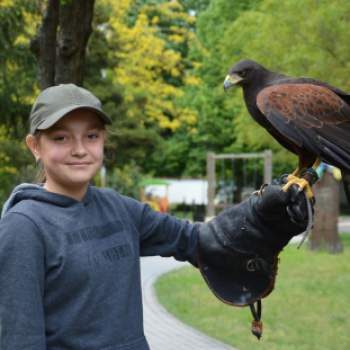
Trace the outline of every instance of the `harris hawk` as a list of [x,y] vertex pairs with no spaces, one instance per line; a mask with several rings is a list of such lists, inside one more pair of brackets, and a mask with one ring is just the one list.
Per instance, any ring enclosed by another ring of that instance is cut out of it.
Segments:
[[310,78],[292,77],[268,70],[256,62],[248,59],[243,59],[230,68],[224,82],[225,93],[231,86],[240,85],[243,89],[243,94],[246,106],[253,119],[263,127],[286,149],[296,154],[299,158],[297,169],[288,178],[288,182],[284,188],[285,192],[291,184],[299,184],[300,190],[304,189],[311,200],[313,196],[309,182],[302,178],[297,177],[307,167],[316,179],[316,170],[321,161],[340,168],[347,198],[350,205],[350,94],[336,87],[324,82]]

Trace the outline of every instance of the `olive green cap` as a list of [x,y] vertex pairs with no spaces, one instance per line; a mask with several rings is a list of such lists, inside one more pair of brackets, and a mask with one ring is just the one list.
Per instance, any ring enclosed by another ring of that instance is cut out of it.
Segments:
[[112,122],[108,115],[102,111],[101,102],[92,93],[85,89],[72,84],[62,84],[60,85],[47,88],[38,96],[32,108],[31,113],[29,118],[30,128],[29,132],[32,134],[37,130],[44,130],[49,128],[52,126],[68,113],[77,109],[87,109],[92,111],[99,115],[104,123],[111,125]]

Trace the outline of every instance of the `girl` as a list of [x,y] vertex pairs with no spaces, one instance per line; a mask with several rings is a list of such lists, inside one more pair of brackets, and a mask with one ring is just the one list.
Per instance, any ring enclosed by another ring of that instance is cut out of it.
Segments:
[[195,255],[198,226],[151,210],[149,206],[123,196],[110,189],[101,189],[90,187],[89,182],[99,170],[103,160],[103,148],[106,135],[105,124],[111,124],[109,117],[102,111],[99,100],[86,90],[70,84],[49,88],[43,91],[34,104],[30,117],[30,133],[26,139],[27,144],[38,161],[44,164],[46,183],[37,185],[25,184],[17,187],[4,207],[1,225],[0,263],[2,272],[0,277],[1,319],[1,349],[111,349],[121,346],[126,349],[149,349],[143,333],[139,256],[144,255],[174,256],[179,260],[197,261]]
[[1,349],[17,349],[35,350],[46,349],[85,349],[106,349],[145,350],[149,348],[143,333],[142,305],[139,256],[155,255],[168,256],[197,265],[196,251],[199,224],[191,225],[187,222],[153,210],[148,205],[123,196],[111,189],[90,187],[89,182],[98,171],[102,163],[104,142],[106,137],[105,124],[111,124],[110,118],[102,111],[100,101],[88,91],[71,84],[48,88],[41,93],[33,106],[29,120],[30,132],[26,139],[27,144],[38,162],[44,165],[43,184],[22,184],[15,189],[4,206],[0,223],[0,295]]

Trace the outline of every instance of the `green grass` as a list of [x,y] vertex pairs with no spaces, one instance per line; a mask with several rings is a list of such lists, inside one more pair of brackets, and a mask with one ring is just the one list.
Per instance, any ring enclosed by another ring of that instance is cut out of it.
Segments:
[[274,291],[270,296],[263,300],[263,336],[260,342],[251,334],[251,324],[252,318],[249,307],[243,308],[231,307],[219,301],[211,292],[197,269],[190,266],[169,273],[161,277],[156,283],[156,293],[161,304],[175,316],[187,324],[207,334],[241,350],[257,349],[264,350],[350,350],[350,235],[342,234],[341,239],[344,246],[344,253],[331,255],[323,251],[315,253],[305,250],[306,244],[298,251],[295,244],[287,246],[280,256],[281,261]]
[[176,212],[174,216],[178,218],[190,220],[194,219],[193,218],[193,214],[192,210],[191,212],[183,212],[179,211],[177,212]]

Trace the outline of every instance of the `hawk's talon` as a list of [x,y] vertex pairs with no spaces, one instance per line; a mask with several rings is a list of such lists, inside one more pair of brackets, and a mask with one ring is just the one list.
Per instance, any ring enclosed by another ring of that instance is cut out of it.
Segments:
[[261,186],[259,191],[257,191],[255,192],[259,195],[262,195],[265,189],[265,187],[266,187],[270,184],[266,183],[262,185]]
[[288,188],[293,185],[295,184],[299,186],[298,192],[302,192],[304,189],[307,195],[310,200],[314,197],[312,192],[311,187],[309,183],[306,179],[302,178],[299,178],[293,175],[289,175],[287,178],[288,182],[283,188],[283,192],[287,192]]

